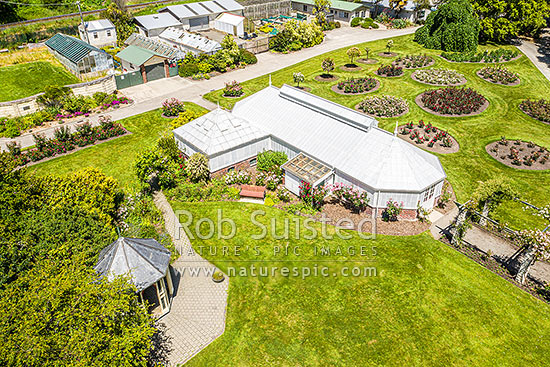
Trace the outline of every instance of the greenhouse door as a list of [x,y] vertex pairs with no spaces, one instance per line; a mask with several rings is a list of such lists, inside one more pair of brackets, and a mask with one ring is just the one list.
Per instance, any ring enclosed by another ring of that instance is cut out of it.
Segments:
[[169,301],[169,295],[167,291],[164,278],[162,278],[155,284],[157,292],[158,300],[160,305],[161,311],[161,316],[164,315],[170,311],[170,307],[171,305]]
[[165,72],[164,63],[158,63],[160,64],[149,65],[145,66],[145,67],[147,82],[164,78],[165,76]]

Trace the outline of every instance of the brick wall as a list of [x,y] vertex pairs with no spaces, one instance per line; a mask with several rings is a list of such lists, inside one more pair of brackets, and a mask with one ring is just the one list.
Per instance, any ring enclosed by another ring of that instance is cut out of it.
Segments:
[[233,168],[236,170],[246,170],[250,168],[250,160],[254,158],[254,157],[249,158],[249,159],[239,162],[232,166],[226,167],[228,168],[221,169],[212,173],[213,178],[214,177],[219,177],[225,175],[229,170]]

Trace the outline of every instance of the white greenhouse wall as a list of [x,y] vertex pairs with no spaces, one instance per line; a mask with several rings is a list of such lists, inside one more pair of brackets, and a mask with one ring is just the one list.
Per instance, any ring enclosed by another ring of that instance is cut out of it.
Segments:
[[403,208],[406,209],[413,209],[413,210],[417,209],[418,197],[419,197],[418,193],[411,193],[389,192],[380,192],[378,200],[378,208],[385,208],[387,203],[391,199],[399,203],[403,202]]
[[298,196],[299,196],[299,187],[301,183],[300,179],[294,175],[290,173],[285,171],[285,186],[289,191]]
[[214,29],[233,35],[240,37],[244,35],[244,21],[240,22],[238,25],[234,25],[229,23],[222,22],[224,21],[215,20],[214,23]]
[[234,150],[210,157],[209,158],[209,162],[210,170],[214,172],[223,168],[234,165],[236,163],[246,160],[255,156],[259,153],[265,150],[269,150],[269,145],[270,139],[267,137],[261,140],[257,141],[251,143],[235,149]]
[[283,152],[287,154],[288,160],[292,159],[293,158],[299,154],[300,152],[299,150],[294,148],[275,138],[271,138],[271,145],[270,149],[274,151]]

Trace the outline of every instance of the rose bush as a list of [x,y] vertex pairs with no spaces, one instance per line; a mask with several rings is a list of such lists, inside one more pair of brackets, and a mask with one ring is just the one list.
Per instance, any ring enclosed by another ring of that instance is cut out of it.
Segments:
[[536,101],[528,99],[521,102],[519,106],[521,110],[530,116],[538,120],[545,122],[550,122],[550,101],[542,99]]
[[407,101],[401,98],[387,95],[382,96],[374,96],[367,99],[360,103],[357,107],[360,110],[368,114],[380,117],[392,117],[397,116],[402,114],[408,110],[408,105]]
[[376,79],[372,78],[368,78],[362,77],[364,78],[352,78],[342,81],[337,84],[337,88],[345,93],[353,94],[366,92],[371,90],[375,88],[377,84]]
[[425,107],[434,112],[446,115],[463,115],[478,112],[486,102],[485,98],[474,90],[470,88],[463,88],[447,87],[428,91],[427,91],[422,94],[420,98]]
[[451,85],[458,84],[464,80],[464,76],[456,71],[454,70],[439,68],[430,68],[432,69],[419,70],[414,73],[414,77],[418,80],[425,83],[429,84],[440,85]]
[[484,79],[494,83],[497,83],[506,85],[516,83],[519,79],[519,75],[516,73],[514,73],[502,66],[488,66],[483,68],[479,71],[479,75]]

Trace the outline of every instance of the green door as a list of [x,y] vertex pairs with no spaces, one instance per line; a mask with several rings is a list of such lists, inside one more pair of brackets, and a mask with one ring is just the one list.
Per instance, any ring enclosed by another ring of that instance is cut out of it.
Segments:
[[134,71],[125,74],[119,75],[115,75],[115,82],[116,80],[117,89],[122,89],[141,84],[143,84],[143,79],[140,71]]
[[145,70],[148,83],[150,81],[161,79],[165,77],[165,72],[164,63],[158,63],[160,64],[156,64],[145,66]]

